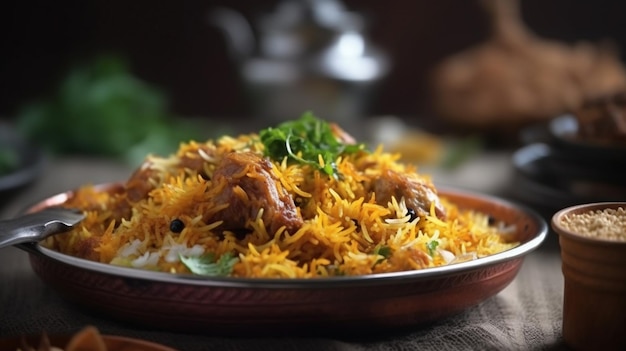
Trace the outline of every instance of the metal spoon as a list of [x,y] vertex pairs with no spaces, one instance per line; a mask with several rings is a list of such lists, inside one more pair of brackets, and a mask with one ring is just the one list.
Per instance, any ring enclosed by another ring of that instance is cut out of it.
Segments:
[[51,235],[68,231],[75,225],[84,219],[84,215],[81,211],[59,207],[50,207],[43,210],[7,220],[0,220],[0,248],[13,245],[31,242],[36,242],[44,239]]

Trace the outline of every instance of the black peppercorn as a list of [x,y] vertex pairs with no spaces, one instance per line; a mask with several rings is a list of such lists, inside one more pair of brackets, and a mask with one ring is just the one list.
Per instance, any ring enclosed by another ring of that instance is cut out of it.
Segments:
[[185,227],[185,225],[183,221],[179,219],[175,219],[171,221],[170,226],[170,230],[175,233],[180,233]]
[[407,215],[411,216],[410,217],[409,222],[411,222],[417,218],[417,214],[415,210],[411,208],[408,208],[407,211]]

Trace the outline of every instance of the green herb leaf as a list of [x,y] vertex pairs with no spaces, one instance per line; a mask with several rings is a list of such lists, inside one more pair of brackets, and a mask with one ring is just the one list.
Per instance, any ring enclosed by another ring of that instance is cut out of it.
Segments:
[[434,256],[436,249],[439,244],[440,243],[436,240],[430,240],[426,245],[428,252],[431,257]]
[[202,256],[196,257],[187,257],[179,255],[181,261],[192,273],[201,275],[214,276],[227,276],[231,274],[234,266],[239,260],[238,258],[229,253],[225,253],[216,260],[214,253],[209,253]]
[[[290,160],[304,164],[308,164],[331,176],[338,176],[335,161],[341,154],[353,153],[364,149],[364,144],[343,144],[333,133],[330,124],[316,117],[310,112],[306,112],[297,120],[284,122],[273,128],[271,127],[260,131],[259,136],[265,147],[265,155],[274,160],[281,160],[286,157]],[[319,161],[320,156],[325,164],[322,166]]]
[[386,259],[390,257],[392,252],[390,247],[388,246],[384,246],[378,245],[374,250],[374,254],[383,256]]
[[375,265],[378,264],[384,260],[390,258],[392,254],[392,250],[389,246],[379,245],[377,246],[376,246],[373,252],[374,255],[379,255],[384,257],[380,259],[378,259],[375,263]]

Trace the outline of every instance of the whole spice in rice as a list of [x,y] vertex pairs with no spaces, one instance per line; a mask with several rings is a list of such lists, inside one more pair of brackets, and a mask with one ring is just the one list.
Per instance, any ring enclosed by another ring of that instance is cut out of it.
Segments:
[[170,224],[170,230],[175,233],[181,233],[184,228],[185,227],[184,222],[179,219],[174,219]]
[[601,239],[619,241],[626,241],[626,209],[622,207],[615,208],[608,208],[601,210],[596,210],[580,213],[572,213],[561,217],[560,224],[566,229],[572,232],[583,236]]

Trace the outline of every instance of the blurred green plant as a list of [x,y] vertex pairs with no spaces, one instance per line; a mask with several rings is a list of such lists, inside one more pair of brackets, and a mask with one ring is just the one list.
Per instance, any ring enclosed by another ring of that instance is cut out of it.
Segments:
[[0,176],[11,172],[17,168],[18,164],[18,156],[14,150],[8,148],[4,149],[2,145],[0,145]]
[[449,144],[446,152],[440,164],[443,169],[451,170],[457,168],[470,158],[481,152],[484,148],[484,141],[482,137],[475,135],[471,135],[454,141]]
[[87,64],[74,67],[61,82],[55,93],[47,99],[26,104],[20,111],[17,120],[17,128],[27,138],[55,154],[81,154],[105,156],[121,158],[132,164],[138,164],[148,153],[166,155],[176,150],[181,141],[208,138],[197,125],[184,118],[178,118],[168,112],[168,98],[162,91],[136,77],[131,73],[127,63],[120,56],[109,55],[99,57]]

